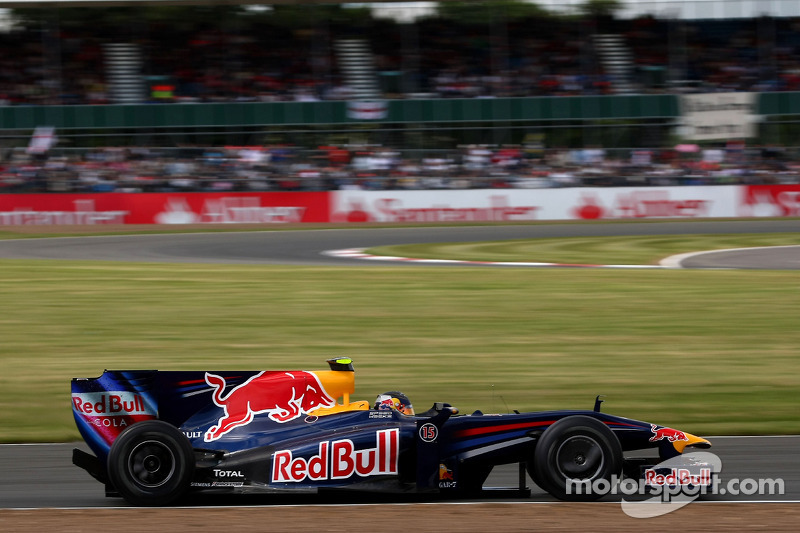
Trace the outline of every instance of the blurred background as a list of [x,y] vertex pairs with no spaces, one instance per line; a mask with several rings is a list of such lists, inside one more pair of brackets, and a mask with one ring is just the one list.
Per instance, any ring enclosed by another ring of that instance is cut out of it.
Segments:
[[[640,185],[800,183],[800,126],[800,3],[793,0],[613,0],[343,3],[285,0],[269,4],[226,1],[0,1],[0,192],[53,192],[505,188]],[[687,119],[691,112],[711,109],[735,118],[733,125],[719,121],[702,132]]]

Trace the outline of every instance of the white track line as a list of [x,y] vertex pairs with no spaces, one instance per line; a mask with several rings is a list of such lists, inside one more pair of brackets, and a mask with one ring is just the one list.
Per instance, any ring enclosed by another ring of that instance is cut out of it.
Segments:
[[786,248],[797,248],[797,245],[782,245],[778,246],[746,247],[741,248],[723,249],[717,250],[701,251],[678,254],[665,258],[660,261],[660,264],[666,268],[682,268],[682,262],[696,256],[707,255],[731,252],[765,249]]
[[656,269],[681,268],[663,265],[615,265],[558,263],[542,262],[504,262],[482,261],[414,258],[394,256],[373,255],[364,252],[362,248],[330,250],[321,253],[326,256],[342,258],[392,262],[399,262],[419,264],[452,264],[475,265],[505,266],[514,267],[550,267],[583,268],[632,269]]

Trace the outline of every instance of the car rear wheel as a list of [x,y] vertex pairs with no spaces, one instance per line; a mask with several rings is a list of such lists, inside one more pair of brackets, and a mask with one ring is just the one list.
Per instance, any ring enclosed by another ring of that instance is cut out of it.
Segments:
[[591,501],[603,497],[604,487],[611,488],[610,483],[620,474],[622,466],[622,450],[618,439],[608,427],[598,420],[588,416],[576,415],[564,418],[551,425],[543,434],[535,449],[533,461],[528,463],[528,471],[532,478],[539,486],[558,499],[573,501]]
[[182,496],[188,489],[195,467],[193,448],[188,440],[177,428],[163,421],[151,420],[134,424],[123,431],[111,446],[107,464],[109,479],[121,496],[127,501],[135,505],[152,506],[168,505]]

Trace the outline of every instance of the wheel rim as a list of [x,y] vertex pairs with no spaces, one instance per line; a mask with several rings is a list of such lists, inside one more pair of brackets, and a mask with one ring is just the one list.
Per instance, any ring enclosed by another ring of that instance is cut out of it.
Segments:
[[561,443],[556,452],[556,466],[560,475],[564,479],[577,479],[591,481],[601,476],[605,465],[605,455],[601,446],[594,438],[582,435],[567,438]]
[[147,440],[136,445],[129,456],[127,467],[132,480],[140,486],[150,489],[162,486],[172,478],[176,469],[176,461],[174,453],[168,446],[161,442],[153,440]]

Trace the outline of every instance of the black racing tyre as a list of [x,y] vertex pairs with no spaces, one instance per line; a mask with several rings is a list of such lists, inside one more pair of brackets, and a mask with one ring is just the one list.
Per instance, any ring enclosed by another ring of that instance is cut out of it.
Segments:
[[170,504],[182,496],[187,491],[195,469],[194,451],[188,439],[176,428],[170,424],[156,419],[133,424],[122,432],[112,444],[107,463],[109,479],[121,496],[131,504],[143,506],[161,506]]
[[[622,469],[623,458],[621,446],[617,437],[605,424],[590,416],[574,415],[562,419],[554,423],[544,432],[535,449],[533,461],[528,463],[528,471],[535,483],[558,499],[572,501],[592,501],[604,496],[602,492],[585,487],[590,484],[597,488],[608,487],[614,478],[618,479]],[[575,482],[582,482],[584,486],[578,491]],[[597,481],[604,480],[608,483]]]

